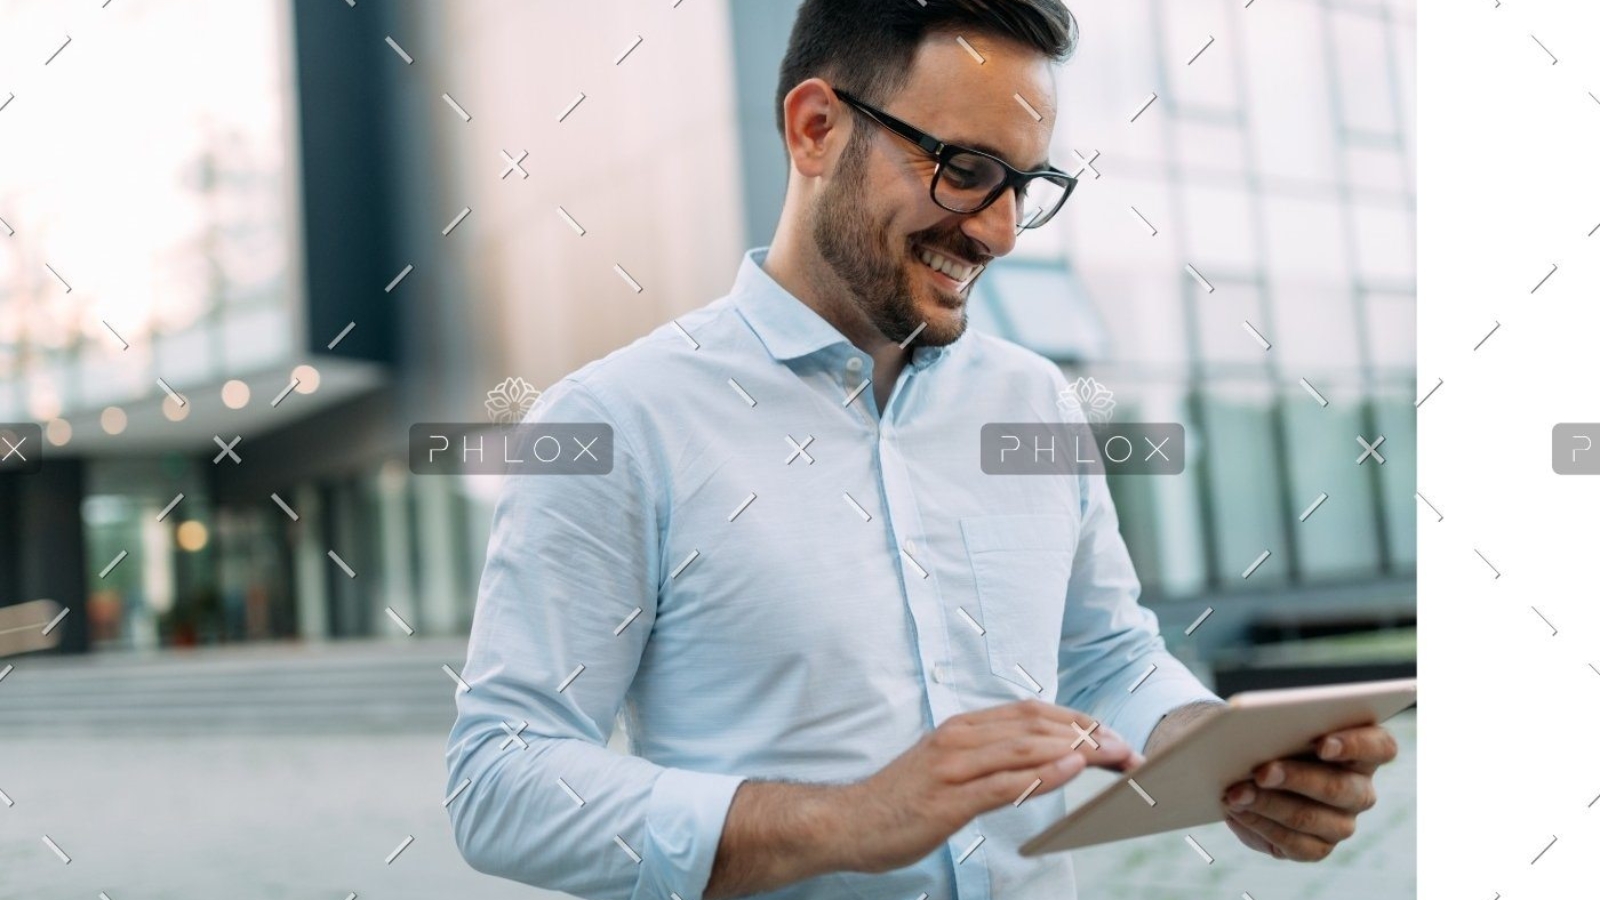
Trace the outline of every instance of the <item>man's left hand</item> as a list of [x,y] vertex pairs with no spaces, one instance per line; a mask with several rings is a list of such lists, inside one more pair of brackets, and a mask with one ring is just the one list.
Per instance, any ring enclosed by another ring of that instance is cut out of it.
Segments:
[[1274,760],[1256,767],[1251,779],[1230,785],[1222,799],[1228,811],[1227,825],[1248,847],[1281,859],[1315,862],[1326,857],[1336,844],[1354,834],[1356,815],[1372,807],[1377,800],[1371,777],[1376,768],[1397,758],[1398,744],[1391,733],[1379,725],[1370,725],[1323,735],[1316,743],[1316,758],[1301,756]]

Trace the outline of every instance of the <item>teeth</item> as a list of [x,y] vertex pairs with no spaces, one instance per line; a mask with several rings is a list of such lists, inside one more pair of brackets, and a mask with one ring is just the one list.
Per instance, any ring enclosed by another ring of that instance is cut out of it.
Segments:
[[978,267],[961,265],[941,255],[924,248],[919,248],[919,257],[924,264],[947,275],[957,282],[965,282]]

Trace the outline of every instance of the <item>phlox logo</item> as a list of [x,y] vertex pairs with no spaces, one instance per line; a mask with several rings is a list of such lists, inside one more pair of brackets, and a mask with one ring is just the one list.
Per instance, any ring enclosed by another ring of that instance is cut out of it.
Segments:
[[528,414],[541,400],[541,392],[521,377],[511,377],[489,391],[485,403],[491,423],[416,423],[409,430],[409,461],[412,474],[493,475],[547,474],[606,475],[613,465],[613,436],[610,424],[577,422],[523,422]]
[[489,413],[491,422],[504,425],[520,423],[529,410],[539,402],[542,393],[519,376],[506,379],[489,391],[485,403]]
[[1116,404],[1111,390],[1093,378],[1080,376],[1076,381],[1058,394],[1057,405],[1070,412],[1074,405],[1081,406],[1089,422],[1103,424],[1109,422]]

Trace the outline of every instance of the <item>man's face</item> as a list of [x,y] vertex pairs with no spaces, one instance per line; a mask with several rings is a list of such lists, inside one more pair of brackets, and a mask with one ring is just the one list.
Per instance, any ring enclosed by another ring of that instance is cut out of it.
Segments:
[[[819,192],[812,210],[811,231],[821,257],[844,284],[869,321],[888,339],[898,343],[923,326],[914,343],[939,347],[955,341],[966,330],[966,297],[984,264],[1011,251],[1016,237],[1014,192],[1007,190],[987,209],[969,216],[948,212],[934,203],[928,190],[937,164],[932,157],[856,112],[851,137],[828,181]],[[916,56],[905,88],[879,108],[943,141],[991,151],[1019,169],[1042,168],[1055,118],[1054,82],[1048,58],[1028,47],[976,34],[966,39],[984,58],[982,65],[949,33],[929,34]],[[946,258],[938,267],[957,269],[956,278],[927,264],[929,252]],[[1019,94],[1044,117],[1037,122],[1012,95]]]

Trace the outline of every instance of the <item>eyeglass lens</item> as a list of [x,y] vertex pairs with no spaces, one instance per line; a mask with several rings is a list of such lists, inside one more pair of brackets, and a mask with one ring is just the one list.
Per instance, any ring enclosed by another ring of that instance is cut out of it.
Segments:
[[[970,212],[977,209],[1005,178],[1006,170],[992,159],[975,154],[959,153],[951,157],[942,168],[933,195],[941,205],[956,212]],[[1064,182],[1042,177],[1027,180],[1018,199],[1016,225],[1034,227],[1044,222],[1060,203],[1068,188]]]

